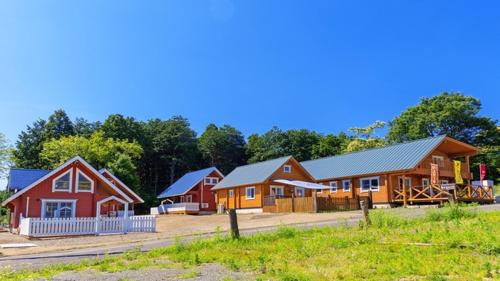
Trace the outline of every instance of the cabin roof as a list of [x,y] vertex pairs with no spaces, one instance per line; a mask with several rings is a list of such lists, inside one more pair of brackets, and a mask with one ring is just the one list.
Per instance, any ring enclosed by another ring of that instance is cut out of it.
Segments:
[[372,174],[411,169],[415,167],[429,154],[442,143],[446,136],[442,135],[413,141],[385,146],[385,147],[376,148],[335,156],[301,162],[303,166],[312,176],[318,180],[338,178],[367,174]]
[[8,178],[7,189],[10,190],[20,190],[28,186],[39,179],[51,172],[51,170],[37,169],[29,169],[11,168],[9,172]]
[[261,162],[237,167],[215,186],[212,190],[222,189],[235,186],[239,186],[243,185],[260,183],[266,181],[277,169],[293,157],[288,156],[279,158]]
[[176,196],[182,195],[186,193],[199,183],[202,180],[216,170],[222,177],[223,175],[218,169],[213,167],[203,169],[191,172],[185,174],[175,182],[171,185],[165,188],[163,192],[158,195],[159,199]]

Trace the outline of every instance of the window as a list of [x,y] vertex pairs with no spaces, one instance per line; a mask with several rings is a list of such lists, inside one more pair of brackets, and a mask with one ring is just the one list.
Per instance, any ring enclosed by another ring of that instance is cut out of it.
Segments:
[[433,155],[432,158],[432,162],[436,164],[438,164],[439,167],[444,167],[444,158],[443,156],[439,156]]
[[447,180],[440,180],[441,184],[447,184],[450,182]]
[[209,203],[201,203],[201,208],[205,208],[203,209],[209,208]]
[[361,178],[360,181],[361,192],[375,191],[379,191],[379,177],[372,177],[370,178]]
[[430,185],[430,181],[429,178],[422,178],[422,186],[424,187],[428,187]]
[[234,196],[234,189],[233,191],[232,189],[228,191],[228,197],[233,198]]
[[68,200],[64,201],[52,200],[42,200],[42,218],[68,218],[75,217],[75,204],[76,200]]
[[216,185],[218,182],[218,178],[214,177],[206,177],[204,181],[205,185]]
[[292,166],[290,165],[284,165],[283,168],[284,173],[291,173],[292,169]]
[[350,190],[351,185],[351,181],[349,180],[344,180],[342,181],[343,187],[343,191],[345,192],[349,192]]
[[86,175],[80,171],[78,169],[77,174],[77,180],[76,184],[77,192],[93,192],[94,182]]
[[303,197],[305,196],[305,192],[303,187],[295,187],[295,193],[296,197]]
[[247,187],[246,190],[246,200],[256,199],[255,198],[255,187]]
[[284,196],[284,187],[282,186],[270,186],[270,195],[273,196],[281,197]]
[[[411,188],[411,178],[407,177],[405,177],[405,183],[406,189],[407,189]],[[400,175],[400,177],[398,177],[399,189],[400,190],[402,190],[403,186],[403,179]]]
[[181,196],[180,199],[181,203],[191,203],[192,201],[192,195],[183,195],[185,196]]
[[67,192],[71,192],[71,186],[72,170],[70,170],[65,173],[57,177],[53,180],[52,192],[58,192],[56,191]]
[[336,193],[337,191],[337,182],[335,181],[333,181],[329,183],[330,188],[330,192],[332,193]]

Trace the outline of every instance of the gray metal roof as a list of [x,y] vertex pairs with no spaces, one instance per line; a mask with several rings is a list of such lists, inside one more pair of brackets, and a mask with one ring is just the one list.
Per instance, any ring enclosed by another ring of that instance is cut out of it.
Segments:
[[412,169],[443,141],[446,136],[443,135],[424,139],[377,148],[335,156],[301,162],[302,166],[317,180],[355,176],[356,175],[381,173],[385,172],[401,170]]
[[229,187],[260,183],[263,182],[270,176],[280,167],[288,161],[292,156],[288,156],[279,158],[262,162],[241,166],[236,168],[230,173],[211,190],[221,189]]

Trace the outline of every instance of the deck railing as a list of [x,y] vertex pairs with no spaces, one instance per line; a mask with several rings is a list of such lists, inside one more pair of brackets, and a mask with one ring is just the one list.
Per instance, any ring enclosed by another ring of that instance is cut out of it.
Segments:
[[198,212],[200,209],[200,203],[194,202],[185,202],[181,203],[177,203],[165,204],[158,206],[158,210],[160,214],[163,214],[171,212]]
[[101,217],[97,218],[93,217],[65,218],[21,218],[20,225],[20,234],[25,236],[36,237],[62,236],[73,235],[95,235],[111,233],[146,232],[156,232],[156,220],[154,216],[146,215],[148,216],[116,217]]
[[417,186],[406,187],[406,192],[399,188],[395,188],[393,194],[393,202],[409,202],[411,203],[416,202],[439,202],[451,200],[474,202],[493,202],[494,200],[493,189],[481,186],[464,185],[454,184],[439,184],[441,185]]

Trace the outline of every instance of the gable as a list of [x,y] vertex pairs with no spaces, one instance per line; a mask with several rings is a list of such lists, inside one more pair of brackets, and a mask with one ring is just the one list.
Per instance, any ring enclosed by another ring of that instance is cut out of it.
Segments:
[[[73,193],[75,184],[76,168],[81,169],[84,173],[95,181],[95,187],[99,183],[105,188],[115,193],[126,200],[132,203],[132,199],[116,186],[98,172],[84,160],[80,157],[76,156],[54,170],[45,175],[13,195],[3,202],[2,205],[5,205],[32,189],[47,188],[49,185],[52,191],[52,184],[54,179],[70,170],[72,171],[71,182],[71,192],[64,192],[67,193]],[[59,194],[61,192],[55,192]]]
[[193,188],[208,176],[215,173],[222,177],[224,176],[214,167],[210,167],[212,168],[208,168],[200,170],[187,173],[184,175],[171,185],[165,188],[163,192],[162,191],[158,197],[159,199],[170,197],[182,195],[184,194]]
[[[305,181],[314,181],[314,179],[294,158],[290,158],[289,160],[284,163],[279,167],[277,169],[269,178],[269,180],[274,179],[289,179]],[[285,166],[287,165],[291,166],[291,171],[292,172],[288,173],[284,171],[284,166]]]

